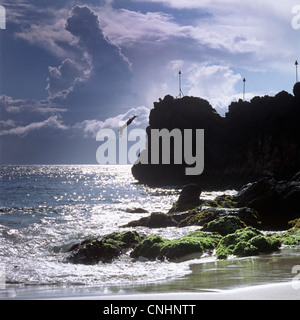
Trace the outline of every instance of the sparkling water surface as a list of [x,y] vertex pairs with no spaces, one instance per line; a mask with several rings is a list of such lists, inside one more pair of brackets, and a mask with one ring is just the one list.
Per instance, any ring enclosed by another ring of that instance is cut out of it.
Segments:
[[[32,166],[0,166],[0,262],[1,270],[5,270],[5,288],[29,288],[33,286],[96,288],[103,293],[109,288],[142,285],[150,290],[160,283],[167,283],[176,279],[178,284],[194,289],[190,281],[185,282],[185,277],[196,271],[194,265],[201,263],[215,263],[215,257],[205,256],[200,259],[177,263],[165,261],[133,261],[127,253],[109,264],[100,263],[92,266],[70,264],[64,262],[68,250],[73,244],[92,236],[99,236],[131,229],[120,227],[131,221],[139,219],[150,214],[133,214],[125,211],[129,209],[142,208],[151,212],[168,212],[181,190],[173,187],[165,188],[153,188],[135,183],[130,166],[70,165],[51,166],[36,165]],[[134,229],[146,235],[155,233],[170,239],[178,238],[200,227],[150,229],[139,227]],[[211,199],[224,192],[203,192],[202,197]],[[236,191],[226,191],[232,194]]]
[[[110,284],[164,280],[171,277],[175,277],[187,271],[187,265],[162,262],[132,262],[129,257],[123,256],[111,264],[101,264],[94,266],[72,265],[63,262],[67,250],[71,245],[88,237],[129,230],[119,228],[130,221],[138,219],[149,214],[127,214],[126,209],[141,207],[151,212],[158,211],[167,212],[178,196],[179,190],[171,188],[167,189],[151,188],[136,184],[131,174],[131,166],[94,166],[2,166],[0,171],[1,191],[0,214],[0,232],[1,264],[6,266],[6,283],[23,284]],[[194,228],[181,229],[171,228],[155,230],[164,237],[175,238],[187,233]],[[137,228],[138,231],[148,234],[154,232],[144,228]]]

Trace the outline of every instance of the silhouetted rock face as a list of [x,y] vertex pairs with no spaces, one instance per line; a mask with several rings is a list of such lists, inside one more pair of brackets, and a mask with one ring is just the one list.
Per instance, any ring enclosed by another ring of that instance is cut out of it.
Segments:
[[182,212],[193,209],[194,208],[200,205],[203,202],[200,200],[201,188],[196,184],[190,184],[185,186],[182,190],[178,200],[169,211],[169,213]]
[[299,217],[300,213],[299,207],[300,191],[300,171],[289,181],[277,181],[274,179],[266,178],[264,177],[253,183],[248,184],[241,189],[235,198],[238,207],[246,207],[254,209],[258,212],[265,227],[277,230],[281,228],[283,230],[288,228],[289,221]]
[[300,99],[300,82],[297,82],[294,87],[293,90],[294,95],[297,100],[299,101]]
[[[166,129],[171,130],[177,128],[181,130],[188,129],[205,129],[205,151],[204,172],[197,176],[187,176],[185,170],[187,164],[177,165],[172,164],[168,165],[136,164],[132,167],[133,176],[142,183],[157,185],[163,185],[197,183],[202,187],[211,189],[233,187],[238,188],[247,182],[251,182],[264,176],[279,179],[288,179],[300,169],[300,154],[299,150],[300,132],[300,82],[294,86],[294,96],[284,91],[280,92],[274,97],[255,97],[249,102],[240,101],[231,103],[228,113],[223,119],[208,102],[202,99],[193,97],[185,97],[181,99],[175,99],[171,96],[167,96],[159,102],[155,102],[150,114],[148,131],[148,150],[142,151],[151,158],[151,139],[150,135],[151,129]],[[174,148],[171,144],[171,156]]]

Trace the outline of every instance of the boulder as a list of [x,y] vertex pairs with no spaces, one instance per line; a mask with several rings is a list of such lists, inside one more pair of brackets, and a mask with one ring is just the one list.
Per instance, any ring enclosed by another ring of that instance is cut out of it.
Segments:
[[78,244],[73,245],[70,249],[68,257],[66,258],[66,262],[76,264],[94,265],[100,262],[108,263],[115,259],[139,243],[142,239],[137,232],[133,231],[127,231],[125,232],[117,233],[113,233],[100,238],[92,238],[85,240]]
[[274,184],[276,180],[265,178],[263,178],[258,181],[248,185],[241,189],[237,196],[237,203],[239,207],[249,207],[255,209],[262,214],[272,214],[277,211],[280,205],[280,198],[279,193],[276,189]]
[[162,236],[156,235],[154,234],[147,237],[140,243],[134,248],[130,255],[131,257],[136,259],[142,257],[151,260],[156,260],[160,253],[161,248],[170,240],[160,237]]
[[277,236],[278,240],[281,241],[282,244],[286,246],[296,246],[300,245],[300,229],[295,227],[291,229],[290,229],[287,231],[282,233]]
[[224,194],[215,198],[214,200],[208,200],[204,201],[203,205],[212,207],[217,208],[225,208],[232,209],[237,207],[237,202],[235,197],[233,196]]
[[148,217],[144,217],[138,220],[129,222],[129,223],[121,227],[135,227],[142,226],[150,228],[161,228],[172,227],[177,226],[177,222],[170,216],[166,214],[158,212],[154,212]]
[[232,216],[228,215],[230,216],[224,216],[214,220],[204,225],[202,231],[211,232],[216,232],[223,236],[233,233],[237,230],[239,229],[246,228],[246,224],[242,221],[236,216]]
[[286,190],[282,195],[281,200],[281,204],[282,210],[288,210],[291,214],[295,214],[299,213],[300,215],[299,201],[300,203],[300,183],[298,182],[294,182],[296,183],[291,183],[287,185]]
[[191,211],[188,215],[185,215],[178,225],[179,227],[194,226],[192,225],[198,226],[202,226],[207,223],[219,217],[220,215],[220,210],[213,208],[208,208],[210,209],[200,210],[200,212],[199,212],[195,210]]
[[260,253],[270,253],[279,249],[282,243],[275,237],[271,236],[266,236],[258,230],[252,227],[249,227],[235,231],[235,233],[227,235],[221,239],[216,250],[216,257],[219,259],[226,259],[229,255],[234,255],[238,257],[244,257],[248,256],[257,255]]
[[152,235],[146,238],[140,243],[135,247],[131,253],[131,258],[138,258],[142,257],[150,260],[154,260],[158,259],[162,260],[167,259],[171,261],[182,261],[186,260],[191,259],[191,256],[199,258],[205,250],[213,250],[218,244],[221,239],[220,235],[212,233],[199,231],[194,231],[180,238],[172,240],[166,239],[161,237],[157,235]]
[[138,214],[149,213],[148,211],[142,208],[134,208],[132,209],[126,209],[125,211],[128,213],[134,213],[132,214],[136,213]]
[[200,205],[203,202],[200,200],[200,196],[202,191],[199,185],[195,184],[189,184],[184,187],[181,192],[178,200],[174,203],[172,207],[169,211],[169,213],[183,212],[188,210],[193,209]]
[[300,193],[300,182],[296,180],[300,177],[296,174],[291,180],[283,181],[279,181],[265,177],[253,183],[247,185],[242,188],[236,197],[238,206],[242,206],[254,209],[259,213],[262,221],[262,225],[266,228],[283,230],[287,229],[289,221],[300,216],[300,209],[299,205]]
[[230,216],[237,217],[248,226],[252,226],[257,228],[261,226],[260,217],[258,213],[255,209],[244,207],[240,208],[231,209],[217,208],[207,208],[203,210],[197,211],[192,211],[187,215],[183,215],[183,219],[179,222],[178,226],[183,227],[195,225],[202,226],[216,219],[223,217]]
[[231,211],[232,212],[229,212],[230,215],[239,217],[240,220],[244,222],[247,226],[251,226],[256,228],[260,228],[261,226],[261,219],[259,214],[258,211],[252,208],[245,207],[241,207]]

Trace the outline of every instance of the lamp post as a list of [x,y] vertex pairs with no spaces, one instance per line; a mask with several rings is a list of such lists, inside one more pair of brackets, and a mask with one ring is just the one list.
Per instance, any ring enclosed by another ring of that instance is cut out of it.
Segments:
[[298,83],[298,63],[297,59],[295,63],[296,69],[296,83]]

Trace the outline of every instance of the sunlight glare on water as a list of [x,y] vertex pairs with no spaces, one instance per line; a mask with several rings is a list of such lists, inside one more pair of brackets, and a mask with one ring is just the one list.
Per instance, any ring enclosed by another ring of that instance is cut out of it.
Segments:
[[[131,166],[2,166],[0,176],[3,193],[1,194],[0,223],[1,232],[0,243],[3,263],[6,267],[7,283],[25,284],[94,284],[140,282],[160,280],[178,276],[188,272],[187,264],[176,264],[164,262],[134,262],[127,256],[119,259],[112,264],[102,264],[94,266],[75,265],[64,263],[67,249],[73,244],[92,236],[100,236],[121,231],[120,227],[130,221],[138,219],[149,214],[131,214],[126,212],[127,209],[142,208],[151,212],[156,211],[167,212],[178,196],[178,190],[172,188],[164,189],[158,188],[154,189],[141,185],[136,184],[131,174]],[[180,236],[191,230],[167,228],[155,230],[164,237],[174,238]],[[140,227],[138,231],[147,234],[154,232]]]

